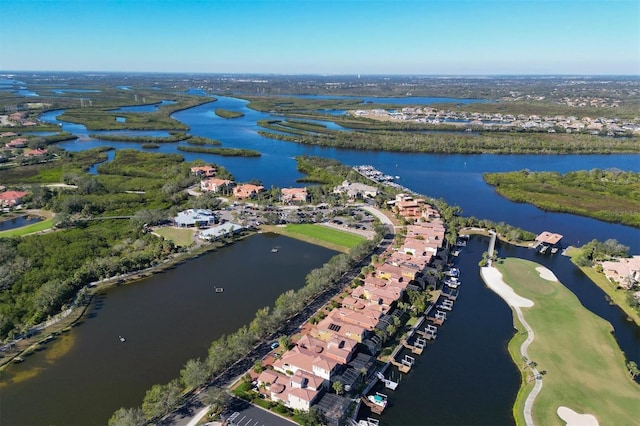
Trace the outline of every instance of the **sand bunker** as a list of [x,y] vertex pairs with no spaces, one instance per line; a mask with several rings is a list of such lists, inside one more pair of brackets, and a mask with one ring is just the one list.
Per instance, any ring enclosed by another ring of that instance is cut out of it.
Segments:
[[542,266],[539,266],[535,268],[541,278],[550,281],[558,282],[557,278],[552,271],[547,268]]
[[506,301],[508,305],[515,307],[530,307],[534,306],[534,302],[518,295],[512,288],[503,281],[501,273],[494,267],[481,267],[481,273],[485,282],[489,288],[495,292]]
[[588,414],[580,414],[567,407],[561,406],[557,410],[558,415],[565,423],[566,421],[566,426],[600,426],[595,416]]

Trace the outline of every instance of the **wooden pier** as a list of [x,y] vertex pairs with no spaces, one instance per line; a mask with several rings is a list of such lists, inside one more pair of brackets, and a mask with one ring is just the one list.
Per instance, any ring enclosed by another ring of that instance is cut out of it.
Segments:
[[415,344],[411,344],[405,339],[402,340],[402,344],[405,348],[410,349],[413,354],[421,355],[426,345],[426,340],[422,338],[418,337],[417,337],[414,343]]
[[443,311],[437,310],[435,316],[433,317],[428,317],[427,319],[432,323],[436,325],[442,325],[446,319],[446,313]]
[[392,364],[397,367],[399,371],[406,374],[406,373],[410,372],[411,368],[415,362],[415,358],[411,357],[412,356],[405,355],[405,357],[399,362],[394,359],[391,360],[391,364]]
[[448,293],[443,291],[441,294],[442,296],[447,298],[447,299],[455,301],[457,298],[459,294],[459,290],[450,288]]
[[375,413],[373,414],[381,415],[384,409],[384,408],[378,405],[373,403],[370,401],[364,396],[362,396],[361,398],[362,404],[363,402],[366,406],[370,408],[371,412]]
[[429,340],[435,340],[436,338],[437,333],[437,329],[438,328],[433,325],[429,324],[427,324],[424,330],[417,330],[416,333],[417,334],[423,337],[424,339]]

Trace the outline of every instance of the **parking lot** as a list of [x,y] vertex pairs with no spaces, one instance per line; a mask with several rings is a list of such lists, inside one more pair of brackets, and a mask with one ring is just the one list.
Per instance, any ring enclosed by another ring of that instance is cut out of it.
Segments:
[[246,407],[238,411],[231,413],[226,419],[228,425],[243,426],[288,426],[295,425],[295,423],[284,418],[255,406],[246,405]]

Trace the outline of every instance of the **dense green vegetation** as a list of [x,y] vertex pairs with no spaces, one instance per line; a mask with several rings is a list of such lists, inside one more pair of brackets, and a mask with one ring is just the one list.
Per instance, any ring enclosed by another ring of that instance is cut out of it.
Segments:
[[[323,134],[297,131],[295,135],[278,134],[259,130],[260,135],[274,139],[305,144],[364,150],[377,150],[403,152],[474,154],[488,153],[495,154],[582,154],[615,153],[640,153],[640,137],[620,139],[590,135],[537,133],[506,133],[456,134],[382,131],[336,131],[326,130]],[[292,131],[283,129],[280,125],[280,129],[292,133]]]
[[[170,117],[171,114],[177,111],[213,101],[209,98],[205,98],[193,96],[181,96],[176,98],[176,104],[166,105],[160,107],[158,111],[145,113],[123,112],[117,112],[113,111],[109,108],[92,106],[80,108],[72,108],[65,110],[63,114],[57,118],[60,120],[84,125],[91,130],[189,130],[186,125]],[[126,122],[119,122],[116,117],[124,117]],[[100,95],[94,95],[93,98],[100,98]],[[156,97],[162,94],[155,94]]]
[[[48,234],[0,239],[0,339],[6,339],[24,332],[34,325],[73,303],[79,290],[91,282],[156,265],[177,250],[173,243],[145,232],[142,225],[163,222],[180,208],[193,206],[183,189],[198,180],[189,172],[192,164],[186,163],[181,155],[147,153],[134,150],[122,150],[117,152],[113,160],[100,166],[98,175],[88,175],[84,170],[104,153],[99,150],[68,153],[67,161],[51,165],[22,167],[0,171],[0,181],[5,182],[13,181],[17,188],[21,182],[64,182],[69,186],[50,188],[38,185],[26,186],[31,193],[27,200],[29,207],[42,208],[56,212],[54,222],[59,229]],[[208,202],[204,196],[193,202],[198,207]],[[119,220],[94,220],[113,216],[125,217]],[[229,174],[218,165],[222,175]]]
[[128,135],[104,134],[90,134],[89,136],[96,139],[118,142],[127,142],[150,143],[174,143],[189,139],[191,137],[189,134],[182,132],[171,131],[168,136],[138,136]]
[[[517,294],[534,302],[534,307],[522,309],[522,314],[535,333],[535,338],[528,348],[529,360],[523,360],[518,347],[510,344],[509,348],[514,361],[522,371],[524,392],[520,392],[514,410],[517,424],[523,424],[524,397],[533,386],[529,364],[531,360],[543,376],[543,386],[533,405],[532,413],[535,424],[554,425],[565,425],[556,414],[558,406],[566,406],[580,413],[594,414],[601,423],[622,424],[633,424],[638,415],[637,401],[640,397],[640,387],[632,380],[625,366],[625,358],[612,333],[611,324],[584,308],[576,296],[560,283],[543,279],[535,268],[540,266],[527,260],[510,258],[497,262],[497,268],[503,275],[504,281],[514,289]],[[524,327],[515,319],[518,331],[516,338],[519,344]]]
[[227,148],[217,147],[213,148],[197,146],[185,146],[181,145],[176,147],[178,150],[186,152],[192,152],[225,156],[255,157],[257,157],[261,155],[259,151],[244,149],[231,148]]
[[44,164],[36,164],[17,167],[9,166],[0,168],[0,181],[6,184],[27,184],[36,183],[40,184],[53,183],[59,183],[63,181],[63,175],[71,173],[83,173],[94,164],[106,161],[107,159],[105,152],[114,149],[109,147],[102,147],[84,151],[70,152],[59,150],[56,151],[58,156],[57,160]]
[[216,109],[215,110],[215,114],[220,117],[228,119],[235,118],[243,117],[244,113],[238,111],[234,111],[220,108]]
[[640,228],[640,174],[615,170],[596,170],[570,172],[564,175],[556,172],[530,172],[526,170],[506,173],[489,173],[484,175],[485,181],[494,186],[498,193],[513,201],[531,203],[545,210],[565,212],[591,217],[610,222],[620,223]]
[[193,136],[186,140],[188,144],[197,145],[221,145],[221,142],[217,140],[212,139],[198,136]]

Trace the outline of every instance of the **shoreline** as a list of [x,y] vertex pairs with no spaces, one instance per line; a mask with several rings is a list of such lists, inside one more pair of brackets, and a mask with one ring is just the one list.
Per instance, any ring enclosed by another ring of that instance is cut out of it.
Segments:
[[[12,346],[18,349],[8,355],[7,350],[1,352],[4,355],[0,359],[0,372],[17,360],[21,359],[39,348],[60,334],[68,331],[84,318],[94,297],[114,286],[128,285],[173,268],[185,262],[221,248],[228,244],[223,242],[206,245],[199,245],[189,251],[178,253],[162,262],[149,268],[144,269],[90,283],[83,287],[87,289],[86,301],[79,306],[75,306],[66,311],[62,311],[46,322],[31,327],[31,331],[41,326],[44,327],[37,330],[27,337],[20,338],[3,344],[5,348]],[[255,232],[251,232],[246,235],[236,236],[237,239],[243,239],[252,236]],[[48,321],[53,323],[47,325]]]
[[567,249],[566,255],[570,257],[572,263],[583,273],[599,288],[605,293],[609,303],[615,305],[627,316],[627,320],[634,323],[638,327],[640,327],[640,314],[631,306],[626,301],[626,294],[622,294],[615,288],[615,284],[608,281],[604,274],[598,272],[592,267],[586,267],[580,266],[575,263],[574,258],[579,252],[582,249],[570,246]]

